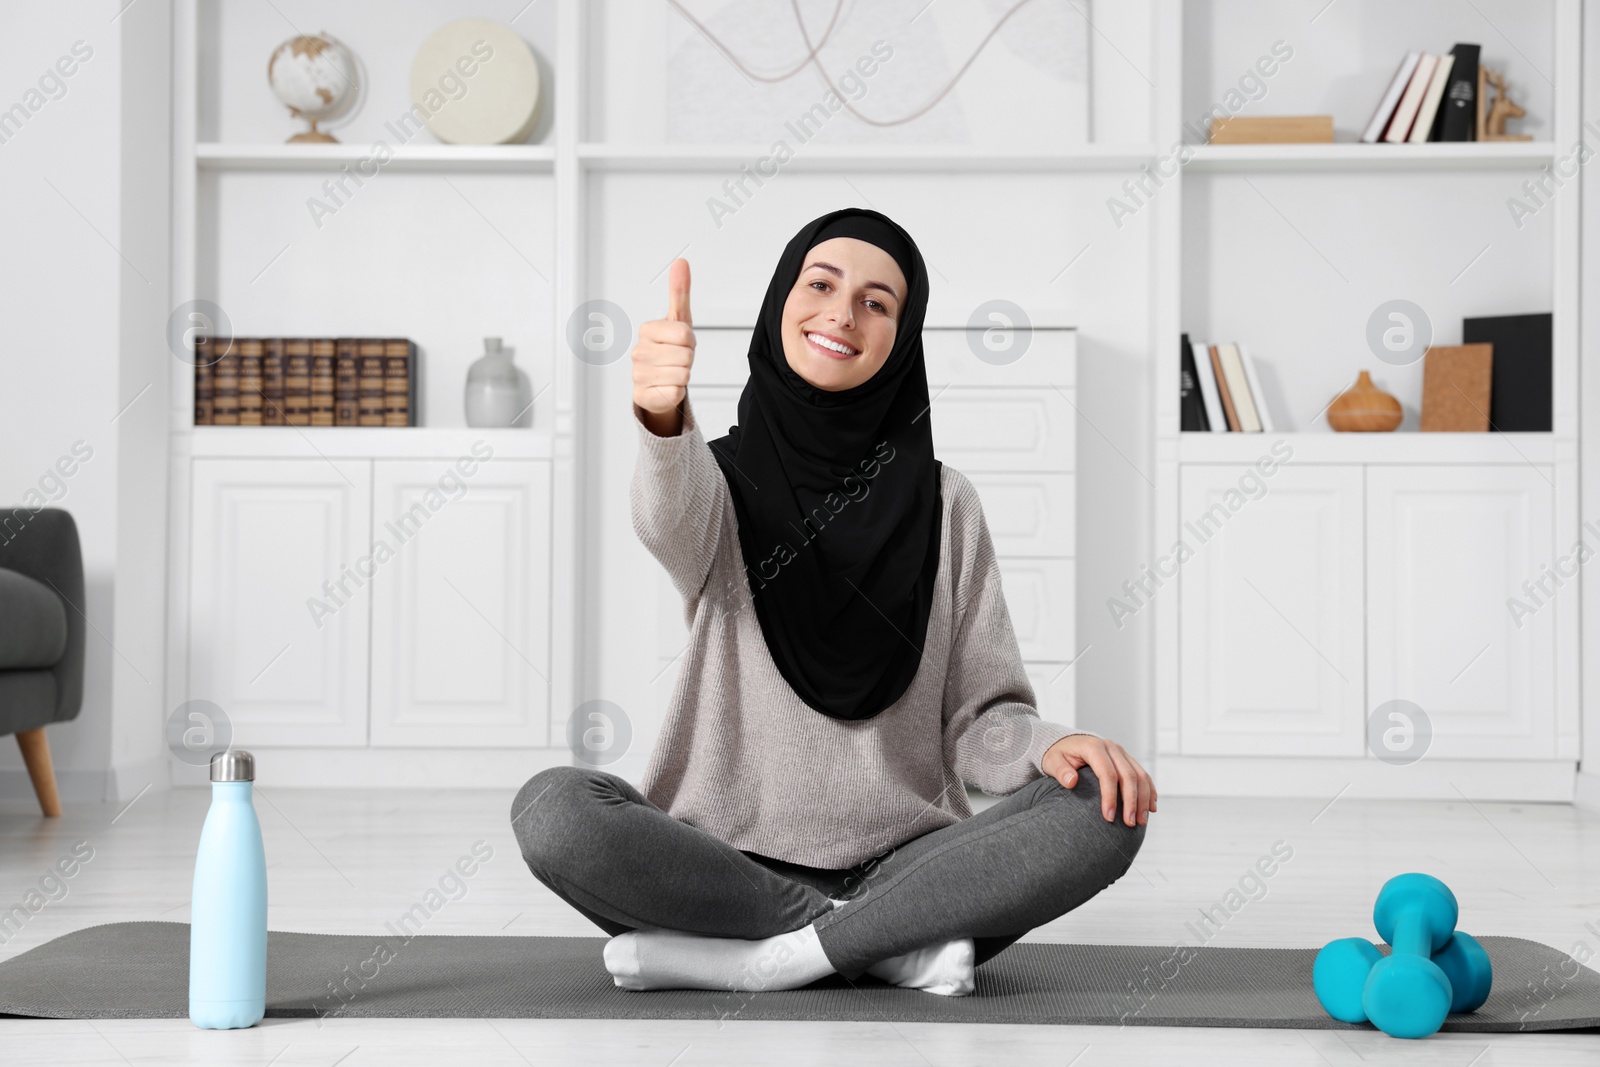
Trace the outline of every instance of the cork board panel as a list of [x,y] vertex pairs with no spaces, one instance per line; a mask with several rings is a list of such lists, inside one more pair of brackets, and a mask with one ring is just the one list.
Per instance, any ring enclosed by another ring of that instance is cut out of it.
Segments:
[[1424,357],[1423,391],[1420,424],[1420,431],[1469,431],[1484,432],[1489,429],[1492,357],[1493,346],[1489,342],[1465,345],[1428,347]]

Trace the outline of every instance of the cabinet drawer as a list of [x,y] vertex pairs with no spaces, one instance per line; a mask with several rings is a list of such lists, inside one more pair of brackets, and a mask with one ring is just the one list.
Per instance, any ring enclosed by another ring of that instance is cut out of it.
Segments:
[[977,388],[954,386],[934,394],[930,411],[936,455],[964,473],[995,472],[1070,472],[1075,469],[1076,419],[1072,390],[1041,389],[1025,390]]
[[1067,473],[1012,474],[977,471],[968,476],[980,496],[997,555],[1004,557],[1030,557],[1069,558],[1075,556],[1075,476]]
[[1067,560],[1032,559],[1001,559],[999,563],[1005,599],[1023,660],[1066,663],[1076,653],[1073,644],[1075,613],[1073,561]]

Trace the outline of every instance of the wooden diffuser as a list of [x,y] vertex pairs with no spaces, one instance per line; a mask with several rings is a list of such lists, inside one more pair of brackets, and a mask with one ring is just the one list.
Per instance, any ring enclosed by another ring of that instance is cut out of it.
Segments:
[[1327,421],[1334,430],[1344,432],[1383,432],[1392,431],[1399,426],[1403,418],[1402,406],[1396,398],[1374,386],[1367,370],[1362,370],[1353,386],[1334,400],[1327,409]]

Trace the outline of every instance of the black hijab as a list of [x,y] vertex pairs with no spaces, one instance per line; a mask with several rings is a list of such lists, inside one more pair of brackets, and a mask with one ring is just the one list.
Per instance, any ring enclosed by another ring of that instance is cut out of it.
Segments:
[[[779,671],[806,705],[838,720],[872,718],[895,702],[909,687],[920,663],[940,554],[941,521],[940,464],[934,456],[922,336],[929,287],[922,256],[908,234],[888,217],[870,209],[848,208],[823,215],[804,226],[788,243],[770,280],[748,353],[750,376],[738,403],[738,424],[709,444],[729,484],[748,581],[765,641]],[[872,378],[849,389],[827,392],[806,382],[786,362],[781,332],[784,307],[811,247],[834,237],[853,237],[881,247],[896,260],[907,282],[891,353]]]

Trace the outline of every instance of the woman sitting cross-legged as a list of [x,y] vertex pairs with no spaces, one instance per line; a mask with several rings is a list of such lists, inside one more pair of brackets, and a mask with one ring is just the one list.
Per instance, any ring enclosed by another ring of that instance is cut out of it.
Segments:
[[[1129,870],[1157,798],[1148,774],[1119,744],[1041,720],[1003,598],[1000,572],[979,496],[967,478],[934,458],[922,333],[929,286],[921,254],[903,229],[877,211],[844,208],[811,221],[788,243],[769,284],[749,350],[750,375],[729,434],[707,442],[686,396],[694,349],[687,261],[670,266],[668,318],[644,323],[631,358],[640,449],[631,490],[633,527],[681,592],[691,634],[667,715],[639,788],[605,770],[564,766],[539,772],[519,791],[510,811],[522,854],[534,876],[609,934],[603,961],[619,987],[758,991],[799,987],[836,972],[957,996],[974,991],[974,969],[1030,930],[1083,904]],[[1003,799],[973,816],[966,782]]]

